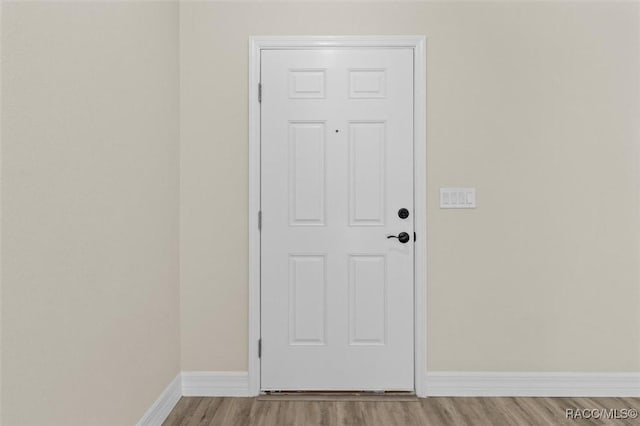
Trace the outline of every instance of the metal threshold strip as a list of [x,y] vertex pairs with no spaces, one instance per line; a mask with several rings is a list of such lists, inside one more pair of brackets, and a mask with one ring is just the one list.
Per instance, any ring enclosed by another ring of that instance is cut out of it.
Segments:
[[359,401],[364,402],[368,401],[375,402],[416,402],[419,400],[414,392],[396,391],[265,391],[257,397],[257,401]]

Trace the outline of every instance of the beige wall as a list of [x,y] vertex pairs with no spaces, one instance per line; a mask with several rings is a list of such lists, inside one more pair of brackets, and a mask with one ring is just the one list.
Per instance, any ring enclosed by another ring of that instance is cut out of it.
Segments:
[[2,59],[2,282],[3,418],[5,426],[26,425],[131,425],[137,422],[179,371],[178,302],[178,3],[142,2],[5,2],[3,6]]
[[[247,370],[247,40],[250,35],[343,34],[423,34],[427,36],[428,138],[428,368],[432,370],[547,371],[640,371],[640,255],[639,162],[640,70],[639,11],[637,3],[396,3],[185,3],[180,8],[181,116],[181,346],[183,370]],[[438,210],[437,203],[439,186],[475,186],[478,192],[478,209],[468,211]]]
[[[150,2],[4,2],[2,14],[2,178],[1,399],[4,425],[126,425],[135,423],[180,370],[247,370],[247,42],[249,35],[304,34],[425,34],[428,38],[428,341],[429,370],[550,371],[640,371],[640,151],[640,8],[638,3],[263,3],[182,3]],[[439,186],[477,186],[478,209],[470,211],[439,210],[436,206]]]
[[3,13],[2,1],[0,0],[0,426],[3,424],[3,385],[2,363],[3,358],[2,317],[3,319],[2,308],[3,304],[2,297],[2,235],[2,187],[1,183],[2,169],[2,100],[2,72],[3,68],[2,63],[2,45],[3,21],[2,17]]

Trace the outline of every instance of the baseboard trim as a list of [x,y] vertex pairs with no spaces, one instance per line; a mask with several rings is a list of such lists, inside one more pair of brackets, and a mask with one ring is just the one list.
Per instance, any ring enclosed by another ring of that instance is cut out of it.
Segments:
[[245,397],[250,396],[249,389],[249,380],[247,372],[221,372],[199,371],[182,372],[182,396],[228,396]]
[[139,426],[156,426],[160,425],[164,422],[179,400],[182,395],[182,389],[181,374],[179,373],[147,411],[136,425]]
[[554,397],[640,397],[640,373],[597,373],[541,372],[428,372],[425,379],[425,387],[427,396],[521,396]]
[[[439,371],[427,373],[424,382],[427,396],[487,396],[576,397],[640,397],[640,373],[586,373],[552,372],[476,372]],[[250,397],[248,372],[187,371],[177,375],[139,421],[136,426],[156,426],[162,424],[182,396],[218,397]]]

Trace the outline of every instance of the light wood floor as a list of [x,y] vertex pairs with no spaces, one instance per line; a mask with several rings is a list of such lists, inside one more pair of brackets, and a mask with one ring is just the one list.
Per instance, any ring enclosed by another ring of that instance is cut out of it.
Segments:
[[224,425],[279,426],[299,426],[312,425],[335,426],[341,425],[384,426],[401,426],[426,425],[430,426],[467,425],[477,426],[562,425],[640,425],[640,420],[605,420],[565,419],[565,409],[640,409],[640,398],[467,398],[431,397],[413,402],[349,401],[305,401],[277,400],[259,401],[254,398],[222,398],[182,397],[163,425],[168,426]]

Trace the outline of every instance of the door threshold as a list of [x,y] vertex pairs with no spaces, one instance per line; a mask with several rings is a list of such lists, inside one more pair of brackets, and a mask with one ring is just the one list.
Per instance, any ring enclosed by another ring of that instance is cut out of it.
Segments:
[[335,401],[386,402],[415,402],[420,401],[414,392],[398,391],[302,391],[265,391],[257,397],[257,401]]

